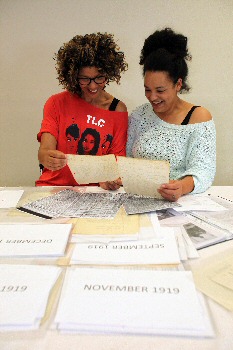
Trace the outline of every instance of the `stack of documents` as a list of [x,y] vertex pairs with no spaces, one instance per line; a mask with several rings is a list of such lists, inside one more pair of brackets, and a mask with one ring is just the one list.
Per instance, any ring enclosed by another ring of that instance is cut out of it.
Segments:
[[49,295],[62,269],[54,266],[12,265],[0,265],[0,331],[19,330],[30,330],[38,328],[45,313]]
[[233,207],[232,203],[226,200],[217,200],[221,203],[216,202],[208,196],[204,195],[187,195],[180,198],[177,202],[182,206],[178,207],[170,208],[156,211],[161,226],[182,226],[190,238],[196,249],[201,249],[233,238]]
[[213,332],[203,301],[201,302],[195,289],[191,272],[179,271],[158,271],[150,269],[119,269],[70,268],[67,273],[53,326],[60,331],[69,332],[79,332],[91,333],[95,332],[108,333],[157,334],[192,336],[213,336]]
[[111,191],[107,191],[95,193],[86,192],[88,193],[78,192],[70,189],[66,189],[48,197],[45,197],[16,208],[22,211],[45,218],[69,217],[90,218],[114,218],[122,205],[123,205],[127,214],[131,214],[144,213],[166,208],[173,208],[179,206],[177,203],[153,198],[145,198],[141,196],[134,196],[126,193]]
[[100,193],[84,193],[75,191],[70,189],[66,189],[48,197],[45,197],[19,207],[16,209],[45,218],[69,217],[96,218],[112,218],[116,215],[124,200],[125,194],[123,193],[106,192]]
[[6,224],[2,224],[0,227],[0,257],[9,258],[15,257],[16,258],[20,257],[35,258],[51,258],[64,256],[70,234],[72,228],[72,224]]
[[175,264],[179,264],[180,262],[179,254],[176,242],[175,233],[169,234],[161,238],[147,240],[110,243],[76,243],[71,259],[71,264],[92,264],[96,265],[100,264],[105,265],[154,265]]

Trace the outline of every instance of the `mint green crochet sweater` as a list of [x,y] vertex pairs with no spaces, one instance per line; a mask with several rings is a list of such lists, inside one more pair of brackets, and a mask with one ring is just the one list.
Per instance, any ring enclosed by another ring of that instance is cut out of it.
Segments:
[[165,122],[158,117],[154,112],[151,104],[147,103],[137,108],[129,117],[129,123],[127,149],[127,156],[130,157],[151,159],[160,160],[166,160],[170,162],[170,179],[180,179],[187,175],[192,175],[194,180],[195,187],[192,193],[199,193],[203,192],[209,188],[213,182],[216,170],[216,134],[215,125],[213,120],[206,122],[184,125],[176,125]]

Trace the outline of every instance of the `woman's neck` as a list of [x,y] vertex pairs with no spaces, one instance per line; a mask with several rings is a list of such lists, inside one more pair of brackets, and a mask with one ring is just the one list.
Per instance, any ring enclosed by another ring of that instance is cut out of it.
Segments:
[[85,95],[82,94],[81,97],[83,99],[88,103],[99,108],[104,109],[108,109],[109,106],[111,102],[111,95],[104,91],[101,91],[103,92],[96,97],[93,97]]
[[192,105],[192,104],[189,103],[179,98],[178,98],[170,108],[164,112],[159,112],[155,114],[162,120],[168,123],[173,124],[177,124],[177,125],[181,124],[181,123],[187,114]]

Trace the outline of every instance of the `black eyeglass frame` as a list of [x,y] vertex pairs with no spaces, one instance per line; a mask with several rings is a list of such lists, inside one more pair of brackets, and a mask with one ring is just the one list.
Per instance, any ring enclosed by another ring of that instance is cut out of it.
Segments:
[[[91,81],[93,81],[98,85],[102,84],[106,82],[108,80],[106,76],[98,76],[94,78],[83,77],[83,78],[78,77],[77,79],[79,83],[81,86],[85,86],[90,85]],[[96,82],[96,79],[100,79],[98,78],[103,78],[105,79],[101,82]],[[88,83],[80,83],[80,80],[83,80],[81,79],[89,81]]]

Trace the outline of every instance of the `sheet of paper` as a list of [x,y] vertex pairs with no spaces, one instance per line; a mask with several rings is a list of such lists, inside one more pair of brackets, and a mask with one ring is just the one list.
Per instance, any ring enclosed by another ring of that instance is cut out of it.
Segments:
[[71,258],[71,264],[89,264],[112,265],[149,265],[172,264],[179,264],[180,260],[176,241],[175,234],[170,234],[160,238],[143,241],[112,243],[107,244],[89,243],[80,243],[76,244]]
[[115,157],[113,154],[102,156],[80,155],[73,155],[69,154],[67,157],[67,163],[77,183],[82,184],[95,183],[109,181],[113,181],[119,178],[119,174],[117,165]]
[[133,234],[139,232],[139,216],[137,215],[130,216],[126,214],[123,208],[120,208],[116,216],[112,219],[94,219],[88,218],[90,219],[80,218],[72,219],[71,221],[74,225],[72,233],[75,234],[84,234],[89,235],[89,234],[93,235],[97,234],[101,235],[128,234]]
[[135,194],[157,198],[162,198],[160,194],[157,191],[161,184],[169,182],[169,175],[170,167],[169,162],[163,161],[140,159],[134,158],[122,157],[118,156],[117,160],[119,171],[123,184],[124,188],[127,193]]
[[93,218],[108,218],[110,219],[115,217],[118,211],[123,203],[125,199],[125,194],[120,193],[108,192],[103,193],[86,193],[80,194],[76,193],[73,197],[72,205],[68,207],[62,212],[62,216],[67,217],[72,217]]
[[159,271],[147,269],[115,269],[71,268],[67,273],[64,284],[54,323],[55,328],[63,331],[124,333],[143,334],[168,334],[202,336],[213,336],[213,331],[206,325],[206,312],[200,302],[196,292],[191,273],[183,271]]
[[[212,245],[226,240],[229,236],[227,232],[224,230],[214,226],[210,223],[208,223],[188,213],[182,212],[177,212],[175,207],[174,209],[167,209],[156,211],[156,213],[158,216],[159,222],[161,226],[183,227],[194,245],[196,249],[201,249]],[[221,213],[226,213],[229,211],[221,211]],[[212,211],[208,213],[217,213]],[[207,212],[199,212],[203,214]]]
[[0,208],[4,209],[5,208],[9,208],[16,207],[16,206],[22,195],[24,191],[25,190],[0,190]]
[[229,238],[233,238],[233,207],[230,207],[232,208],[224,211],[218,211],[214,212],[208,211],[193,211],[189,213],[196,218],[198,218],[212,225],[223,229],[229,231],[229,235],[228,233]]
[[221,270],[221,271],[215,274],[216,275],[212,277],[212,280],[223,286],[232,290],[233,292],[233,257],[229,262],[230,264],[225,267],[224,271]]
[[72,224],[28,224],[6,225],[2,224],[0,227],[0,257],[9,257],[7,258],[16,257],[56,257],[63,256],[66,248],[72,227]]
[[181,231],[185,246],[186,251],[188,258],[192,259],[195,258],[199,258],[199,255],[196,248],[195,247],[192,241],[186,231],[183,227],[179,227],[181,228],[176,228],[177,230],[179,229]]
[[0,266],[0,331],[14,330],[37,329],[45,313],[47,303],[50,292],[62,270],[56,266],[11,265],[4,264]]
[[188,259],[187,252],[186,250],[184,241],[182,233],[180,229],[178,227],[178,231],[176,233],[176,237],[178,249],[180,256],[181,261],[189,260]]
[[228,235],[226,231],[207,223],[201,220],[190,215],[187,216],[188,222],[183,225],[183,227],[187,233],[192,242],[196,248],[197,249],[201,249],[215,244],[226,240]]
[[72,205],[73,201],[74,203],[74,198],[76,198],[76,192],[69,189],[65,189],[58,192],[58,193],[43,197],[34,201],[30,202],[27,203],[18,207],[18,209],[24,212],[25,212],[45,218],[53,218],[61,216],[65,209]]
[[198,289],[224,307],[229,310],[233,312],[233,297],[232,282],[233,260],[233,249],[228,250],[201,261],[201,265],[193,266],[192,269],[194,275],[195,283]]
[[72,217],[104,218],[114,218],[125,199],[126,194],[124,193],[106,191],[103,193],[96,193],[82,192],[70,189],[65,189],[55,194],[30,203],[29,203],[17,208],[20,210],[45,218]]
[[146,213],[152,212],[163,209],[172,208],[179,206],[179,204],[175,202],[165,201],[167,200],[161,199],[146,197],[144,197],[136,195],[132,195],[128,194],[123,204],[125,210],[127,214],[131,214]]
[[193,194],[190,194],[183,196],[178,199],[178,203],[182,206],[174,209],[177,211],[192,211],[196,210],[201,211],[223,211],[227,209],[213,200],[208,196],[206,195]]
[[[157,238],[156,233],[152,225],[152,223],[148,214],[140,214],[139,219],[140,225],[140,229],[139,233],[142,238],[140,239],[144,239]],[[158,226],[159,228],[159,225]]]
[[176,226],[180,226],[188,222],[189,222],[187,215],[186,216],[185,212],[179,212],[175,210],[172,208],[167,208],[169,209],[156,210],[156,213],[158,217],[159,222],[161,226],[172,226],[172,227]]
[[128,194],[122,191],[114,191],[96,192],[92,193],[87,191],[82,192],[71,189],[65,189],[54,194],[26,204],[17,208],[22,211],[44,218],[75,217],[90,218],[114,218],[122,204],[127,214],[133,214],[149,212],[164,208],[172,208],[179,205],[178,203],[161,200]]

